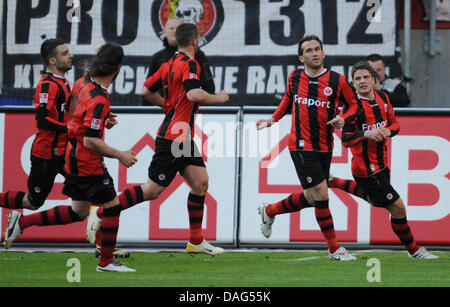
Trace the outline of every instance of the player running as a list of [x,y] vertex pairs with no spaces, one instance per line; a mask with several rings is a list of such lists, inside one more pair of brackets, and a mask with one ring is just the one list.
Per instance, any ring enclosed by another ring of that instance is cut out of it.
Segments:
[[[208,176],[202,156],[199,152],[193,140],[195,119],[200,104],[214,104],[227,102],[229,98],[225,90],[215,94],[209,94],[201,88],[199,77],[201,68],[194,58],[199,42],[199,35],[197,27],[192,24],[182,24],[177,27],[176,34],[176,39],[179,49],[172,59],[162,65],[159,70],[145,81],[143,92],[144,98],[153,103],[157,104],[163,99],[157,92],[160,87],[164,89],[164,112],[166,116],[157,133],[155,153],[148,171],[149,179],[145,184],[126,189],[120,196],[122,211],[143,201],[156,199],[172,181],[179,171],[191,188],[187,202],[190,230],[190,237],[185,250],[190,253],[205,253],[211,255],[217,255],[225,252],[222,248],[213,246],[203,238],[202,229],[205,196],[208,188]],[[88,231],[95,232],[99,221],[100,214],[90,214],[88,224],[93,226],[89,227]],[[95,233],[90,233],[90,237],[95,237]],[[100,212],[105,210],[98,208]]]
[[[344,76],[325,68],[323,62],[325,56],[321,40],[315,35],[303,37],[298,46],[298,53],[300,61],[304,64],[305,69],[296,69],[290,73],[287,91],[278,108],[270,119],[257,121],[257,130],[271,126],[289,112],[292,112],[292,122],[289,140],[289,151],[304,191],[303,193],[294,193],[284,200],[271,204],[261,204],[258,209],[261,219],[261,232],[267,238],[271,237],[273,223],[276,215],[285,213],[298,211],[308,207],[314,207],[316,219],[320,227],[326,241],[331,259],[344,261],[357,259],[340,246],[336,238],[332,217],[329,207],[329,201],[327,181],[331,162],[333,146],[333,127],[342,128],[345,122],[351,121],[356,112],[358,107],[356,98],[353,91]],[[336,117],[340,103],[346,107],[346,111],[340,117]]]
[[385,208],[391,214],[391,228],[408,251],[410,257],[425,259],[435,259],[439,257],[427,252],[425,248],[417,245],[407,222],[405,205],[399,195],[390,183],[390,172],[387,159],[387,138],[395,136],[399,131],[400,127],[394,115],[392,106],[389,98],[384,92],[374,90],[376,73],[368,62],[362,61],[356,63],[352,69],[353,84],[356,90],[361,106],[356,117],[346,123],[343,129],[342,139],[344,146],[350,147],[353,156],[352,165],[352,173],[355,181],[347,180],[333,177],[329,182],[330,188],[340,188],[364,199],[374,206]]

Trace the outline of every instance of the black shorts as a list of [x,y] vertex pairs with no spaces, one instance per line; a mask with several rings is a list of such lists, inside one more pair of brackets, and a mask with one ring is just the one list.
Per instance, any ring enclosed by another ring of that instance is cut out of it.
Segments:
[[291,157],[296,169],[297,174],[303,188],[305,189],[313,187],[319,184],[324,180],[328,180],[332,156],[332,152],[325,152],[309,151],[301,150],[299,151],[290,151]]
[[379,207],[386,207],[391,205],[400,198],[399,194],[395,190],[390,183],[390,169],[385,167],[384,169],[369,177],[359,177],[353,176],[358,185],[362,188],[363,192],[367,195],[370,201],[374,206]]
[[56,177],[58,173],[65,176],[64,167],[64,155],[57,157],[53,159],[44,159],[31,155],[31,167],[27,183],[29,193],[28,198],[33,205],[33,206],[38,207],[42,206],[51,191]]
[[185,143],[181,143],[160,137],[157,137],[155,143],[155,152],[148,170],[148,175],[151,180],[162,186],[167,187],[175,177],[178,172],[182,172],[187,166],[192,165],[203,167],[206,167],[202,156],[193,140]]
[[72,200],[79,201],[88,201],[94,204],[103,204],[113,200],[117,196],[113,181],[109,173],[105,172],[104,174],[96,176],[75,176],[68,174],[64,183],[63,194],[69,196]]

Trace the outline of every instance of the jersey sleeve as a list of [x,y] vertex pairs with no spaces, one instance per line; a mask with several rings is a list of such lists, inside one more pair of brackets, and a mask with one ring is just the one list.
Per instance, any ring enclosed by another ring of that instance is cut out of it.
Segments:
[[346,121],[352,121],[357,114],[359,107],[355,93],[346,79],[342,74],[339,81],[339,101],[343,108],[341,112],[340,111],[340,116]]
[[189,60],[182,70],[182,81],[185,91],[188,92],[193,89],[197,88],[201,88],[200,78],[200,74],[201,70],[200,65],[194,60]]
[[391,132],[391,137],[392,137],[398,134],[400,129],[400,126],[396,119],[393,109],[393,107],[391,103],[388,95],[385,96],[387,96],[388,106],[387,118],[388,120],[388,125],[387,130],[388,128]]
[[38,85],[35,96],[35,117],[37,122],[40,129],[55,131],[60,132],[66,132],[67,128],[65,124],[60,122],[55,118],[53,118],[49,115],[51,110],[57,107],[57,102],[59,95],[59,90],[57,85],[50,82],[43,82]]
[[345,147],[350,147],[354,146],[358,144],[362,141],[364,140],[364,131],[359,130],[357,127],[356,121],[356,117],[354,117],[354,118],[346,122],[342,130],[342,142]]
[[288,86],[285,94],[279,106],[275,112],[273,113],[272,117],[275,121],[279,121],[281,118],[292,110],[293,97],[292,88],[292,77],[295,71],[295,70],[290,73],[288,80]]
[[163,66],[165,65],[162,65],[156,72],[148,77],[144,83],[144,87],[148,89],[149,91],[154,92],[158,91],[158,89],[162,88],[162,74]]
[[92,137],[101,138],[103,133],[105,123],[110,111],[109,102],[108,104],[107,99],[101,96],[96,96],[90,104],[83,120],[83,125],[85,126],[85,130],[84,137]]

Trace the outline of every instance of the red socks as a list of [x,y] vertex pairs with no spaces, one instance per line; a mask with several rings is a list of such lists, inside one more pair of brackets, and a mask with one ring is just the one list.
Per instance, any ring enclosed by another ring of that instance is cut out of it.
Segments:
[[299,211],[307,207],[312,207],[305,198],[304,193],[297,193],[289,195],[289,197],[281,201],[271,204],[266,207],[266,214],[271,218],[277,215],[292,212]]
[[340,246],[336,238],[332,216],[328,206],[329,200],[325,200],[321,201],[315,201],[315,213],[316,219],[320,227],[328,247],[330,253],[334,253]]
[[399,238],[402,243],[403,244],[410,254],[414,254],[419,248],[416,243],[414,239],[410,229],[408,225],[406,217],[404,218],[397,219],[395,218],[391,218],[391,225],[394,232]]
[[62,225],[82,221],[82,220],[73,210],[71,206],[58,206],[53,208],[46,211],[39,212],[21,217],[19,220],[19,225],[22,230],[31,226],[39,226],[58,225]]
[[204,204],[205,196],[196,195],[189,193],[187,205],[188,209],[189,220],[190,230],[190,237],[189,242],[195,245],[199,244],[203,241],[202,228],[202,224],[204,208]]
[[334,177],[332,180],[328,181],[328,184],[329,188],[339,188],[337,189],[343,190],[347,192],[363,199],[367,201],[367,198],[360,187],[356,182],[357,181],[344,179],[342,178]]
[[101,232],[101,249],[99,265],[103,267],[107,266],[109,264],[114,260],[113,255],[115,249],[117,237],[118,232],[121,209],[120,205],[112,207],[103,209],[103,212],[99,231]]
[[0,193],[0,207],[2,207],[6,209],[22,209],[23,207],[23,199],[26,193],[25,193],[21,191],[6,191],[8,192]]

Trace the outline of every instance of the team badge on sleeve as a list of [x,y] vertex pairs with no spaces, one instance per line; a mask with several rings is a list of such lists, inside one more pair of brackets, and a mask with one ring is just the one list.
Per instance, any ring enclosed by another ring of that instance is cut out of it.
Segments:
[[47,104],[48,102],[48,94],[46,93],[40,93],[39,96],[39,103],[42,104]]
[[90,128],[94,130],[100,130],[101,122],[101,120],[99,119],[93,118],[91,122],[91,124]]

